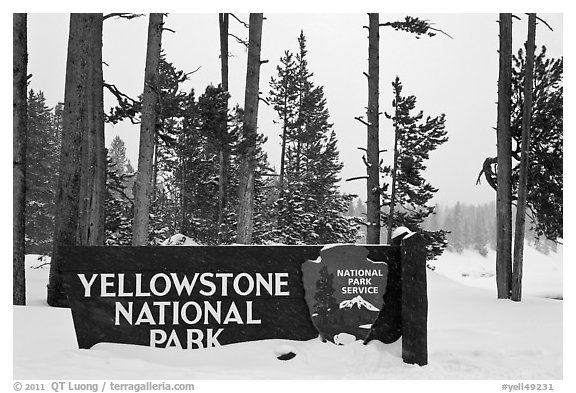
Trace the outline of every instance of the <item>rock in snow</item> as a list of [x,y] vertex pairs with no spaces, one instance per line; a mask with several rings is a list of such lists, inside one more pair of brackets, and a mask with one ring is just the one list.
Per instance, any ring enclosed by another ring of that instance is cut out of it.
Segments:
[[292,346],[286,345],[280,345],[274,349],[274,352],[278,360],[288,360],[292,359],[297,356],[296,355],[296,351]]
[[354,335],[346,333],[341,333],[334,336],[334,343],[338,345],[344,345],[352,343],[356,341],[356,337]]

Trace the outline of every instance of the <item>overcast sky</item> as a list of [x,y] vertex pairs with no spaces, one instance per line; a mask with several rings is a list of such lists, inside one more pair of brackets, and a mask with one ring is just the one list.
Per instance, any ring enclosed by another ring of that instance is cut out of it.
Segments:
[[[403,82],[405,95],[416,95],[418,108],[433,117],[445,112],[449,141],[432,153],[425,176],[439,191],[435,199],[439,203],[484,203],[495,199],[495,194],[485,182],[476,187],[475,182],[484,159],[496,153],[495,133],[498,65],[498,14],[409,14],[433,21],[434,26],[450,34],[453,39],[438,33],[437,37],[416,39],[408,34],[381,27],[380,50],[380,110],[390,112],[392,95],[390,82],[398,75]],[[262,58],[270,61],[261,67],[260,90],[268,95],[270,78],[276,75],[276,65],[285,50],[297,51],[297,36],[302,29],[307,39],[308,63],[315,85],[323,85],[332,122],[339,141],[340,158],[344,162],[343,179],[366,174],[358,146],[365,146],[366,127],[354,120],[355,116],[364,115],[367,102],[367,82],[362,73],[367,70],[367,29],[368,17],[365,13],[301,14],[265,13],[262,43]],[[164,32],[163,45],[168,61],[187,72],[200,68],[185,86],[185,91],[194,88],[198,97],[209,83],[217,85],[220,81],[218,14],[190,14],[172,13],[165,18],[166,26],[176,32]],[[50,107],[63,100],[69,14],[29,14],[29,72],[33,75],[30,86],[44,92]],[[134,98],[142,92],[148,16],[128,21],[111,19],[105,21],[103,46],[104,78]],[[246,50],[230,38],[230,80],[231,102],[243,104],[246,62]],[[546,45],[550,57],[562,57],[563,18],[561,14],[539,14],[555,31],[550,31],[540,22],[537,27],[536,40],[538,45]],[[278,168],[280,127],[272,122],[277,117],[272,108],[260,103],[258,130],[269,137],[267,149],[271,163]],[[106,127],[107,146],[116,134],[126,142],[129,159],[136,168],[139,127],[127,124]],[[519,12],[522,21],[514,20],[514,52],[523,45],[526,38],[527,17]],[[392,150],[392,124],[382,116],[380,124],[381,149]],[[341,183],[342,191],[358,194],[365,200],[365,181]],[[231,18],[231,33],[247,39],[247,30]],[[407,14],[380,14],[380,23],[401,19]],[[106,107],[114,104],[110,97],[106,98]],[[248,21],[248,14],[237,14],[242,19]],[[390,154],[384,153],[384,161],[390,160]]]

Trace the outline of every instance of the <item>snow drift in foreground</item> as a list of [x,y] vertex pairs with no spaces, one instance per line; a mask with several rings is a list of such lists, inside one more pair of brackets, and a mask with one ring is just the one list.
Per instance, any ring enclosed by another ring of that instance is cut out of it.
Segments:
[[[49,266],[36,269],[28,267],[41,264],[34,255],[27,258],[28,306],[13,306],[14,356],[13,378],[18,379],[132,379],[160,380],[289,379],[293,380],[318,379],[460,380],[465,379],[535,380],[555,380],[563,378],[562,301],[545,297],[562,297],[562,255],[546,256],[527,248],[524,299],[519,303],[496,299],[495,289],[485,289],[494,286],[494,279],[491,275],[492,255],[485,258],[471,252],[460,255],[447,253],[436,263],[437,271],[428,271],[429,307],[429,365],[422,367],[404,364],[401,358],[401,342],[387,345],[374,341],[364,346],[359,340],[340,347],[317,339],[306,341],[270,340],[229,345],[217,348],[190,350],[163,349],[126,345],[100,343],[89,350],[77,349],[70,310],[49,308],[44,301]],[[292,352],[297,355],[289,361],[277,360],[278,353]]]

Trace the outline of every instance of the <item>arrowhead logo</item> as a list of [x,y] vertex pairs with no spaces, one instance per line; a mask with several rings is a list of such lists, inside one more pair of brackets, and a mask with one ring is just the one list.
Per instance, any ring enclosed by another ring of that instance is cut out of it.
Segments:
[[355,341],[341,338],[354,336],[356,340],[363,340],[367,337],[372,325],[377,318],[380,310],[384,302],[383,298],[386,288],[388,269],[386,262],[374,262],[367,259],[368,251],[365,247],[353,245],[334,245],[323,248],[317,260],[305,262],[302,267],[305,295],[312,321],[323,339],[339,344]]

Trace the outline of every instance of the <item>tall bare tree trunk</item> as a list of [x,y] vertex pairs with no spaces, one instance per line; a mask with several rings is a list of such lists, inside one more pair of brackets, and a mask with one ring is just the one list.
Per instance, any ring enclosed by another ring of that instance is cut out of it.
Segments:
[[158,133],[155,133],[154,138],[153,164],[153,169],[151,195],[150,199],[151,203],[156,200],[157,185],[158,179],[158,163],[159,141],[160,143]]
[[79,219],[78,229],[79,233],[79,245],[104,245],[104,216],[106,157],[104,129],[103,88],[102,57],[102,36],[103,14],[82,14],[81,16],[85,31],[87,57],[86,68],[87,75],[85,89],[86,89],[84,105],[85,121],[85,128],[83,133],[82,150]]
[[523,109],[522,132],[521,156],[519,178],[516,221],[513,257],[512,289],[511,300],[516,301],[520,301],[522,296],[522,280],[523,258],[525,227],[526,203],[528,172],[528,164],[530,149],[530,133],[532,109],[533,76],[536,24],[536,14],[530,13],[528,21],[528,33],[526,49],[526,70],[524,84],[524,96]]
[[367,140],[367,149],[366,153],[367,163],[367,225],[368,223],[366,242],[369,244],[380,244],[380,200],[379,167],[379,13],[369,13],[369,61],[368,77]]
[[163,27],[163,13],[151,13],[149,19],[147,49],[145,70],[144,91],[142,103],[142,116],[140,134],[138,168],[134,188],[134,212],[132,245],[148,245],[149,229],[149,215],[152,191],[153,162],[155,130],[157,117],[156,108],[159,97],[156,86],[157,81],[158,67],[160,59],[162,31]]
[[[59,307],[66,307],[68,303],[62,287],[62,281],[60,247],[66,245],[79,245],[83,241],[87,241],[88,237],[80,228],[86,228],[81,221],[81,206],[89,210],[93,208],[94,217],[101,213],[92,202],[81,201],[81,195],[90,199],[95,186],[100,181],[93,178],[96,174],[96,168],[88,168],[92,164],[97,165],[98,158],[89,161],[85,146],[92,142],[92,153],[103,147],[103,140],[96,143],[96,139],[104,137],[97,119],[101,116],[102,106],[94,103],[101,99],[102,92],[101,73],[101,54],[99,60],[95,53],[101,48],[102,14],[71,14],[66,68],[65,97],[63,116],[60,168],[55,210],[55,227],[52,258],[50,269],[47,300],[49,305]],[[92,216],[84,210],[83,219]],[[93,224],[98,226],[98,219],[94,218]]]
[[283,194],[285,172],[285,168],[286,146],[286,141],[288,128],[287,125],[287,116],[285,115],[284,117],[282,133],[281,151],[280,170],[279,176],[279,180],[280,198]]
[[180,218],[180,233],[185,234],[190,234],[190,224],[188,218],[188,198],[189,200],[188,193],[185,189],[185,180],[187,172],[186,161],[182,157],[178,157],[179,164],[182,168],[182,173],[180,179],[180,196],[179,200],[180,212],[179,210]]
[[396,200],[396,183],[398,164],[398,135],[399,131],[398,118],[399,115],[398,110],[398,105],[400,98],[398,90],[396,90],[395,103],[394,137],[393,167],[391,176],[392,178],[391,183],[391,193],[389,213],[387,229],[387,244],[392,244],[393,226],[394,220],[394,216]]
[[256,148],[259,93],[261,39],[262,35],[263,13],[251,13],[249,23],[249,39],[245,99],[245,113],[243,125],[244,138],[240,153],[240,173],[237,242],[241,244],[252,244],[253,221],[255,155]]
[[13,13],[13,20],[13,305],[26,305],[25,266],[25,201],[27,129],[27,65],[28,61],[27,44],[27,13]]
[[[279,185],[278,207],[277,209],[278,211],[276,224],[277,228],[282,226],[282,212],[284,204],[284,191],[285,169],[285,165],[286,149],[287,141],[286,141],[288,129],[287,124],[287,116],[285,113],[284,117],[282,133],[281,150],[280,165],[279,182],[278,187]],[[285,100],[285,106],[286,104],[286,98]]]
[[[228,181],[229,154],[227,121],[228,111],[228,103],[226,103],[225,110],[224,137],[221,142],[220,151],[219,189],[218,200],[218,241],[221,245],[225,241],[223,233],[225,223],[226,205],[226,188]],[[228,39],[229,17],[228,13],[220,13],[219,18],[220,44],[221,70],[222,88],[228,93]]]
[[498,92],[497,141],[497,244],[496,269],[497,293],[500,299],[510,298],[512,267],[512,215],[511,200],[512,196],[511,175],[512,166],[511,151],[511,131],[510,127],[511,105],[512,43],[512,14],[508,13],[500,14],[499,28],[500,32],[499,37],[499,69]]
[[220,49],[221,65],[221,72],[222,88],[228,92],[228,63],[229,65],[228,56],[228,41],[229,19],[229,13],[220,13],[219,16]]

